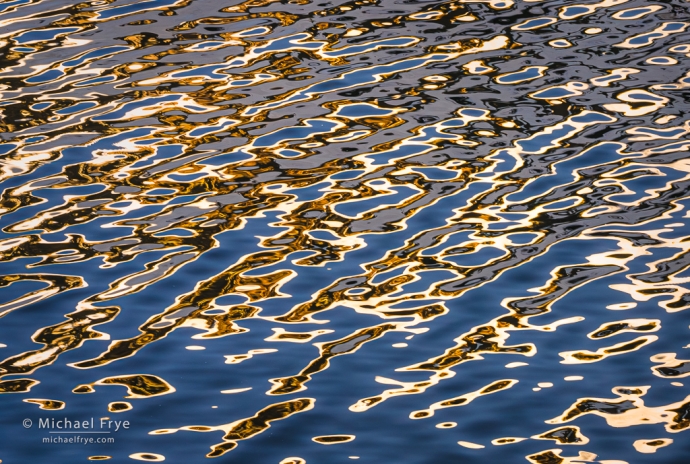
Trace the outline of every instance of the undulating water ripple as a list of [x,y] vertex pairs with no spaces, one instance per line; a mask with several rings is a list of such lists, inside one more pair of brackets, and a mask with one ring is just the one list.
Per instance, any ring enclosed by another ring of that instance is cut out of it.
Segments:
[[[690,452],[690,336],[690,226],[690,5],[687,1],[393,0],[310,1],[116,0],[5,0],[0,2],[0,251],[0,398],[2,409],[1,462],[75,462],[98,459],[182,462],[311,463],[370,462],[375,463],[526,462],[536,463],[685,463]],[[131,427],[113,434],[115,444],[63,445],[41,443],[44,433],[21,422],[46,418],[129,420]]]

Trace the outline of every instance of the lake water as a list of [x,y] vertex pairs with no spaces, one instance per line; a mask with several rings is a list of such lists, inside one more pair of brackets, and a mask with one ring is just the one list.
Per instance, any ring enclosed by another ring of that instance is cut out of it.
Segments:
[[690,5],[687,1],[393,0],[308,1],[118,0],[5,0],[0,2],[0,462],[79,463],[87,460],[298,464],[385,463],[682,464],[690,460],[690,156]]

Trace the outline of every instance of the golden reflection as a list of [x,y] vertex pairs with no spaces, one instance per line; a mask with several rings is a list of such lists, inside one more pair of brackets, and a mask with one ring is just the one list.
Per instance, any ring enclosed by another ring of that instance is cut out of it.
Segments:
[[275,349],[257,349],[255,350],[250,350],[248,353],[239,355],[229,355],[225,356],[226,359],[225,364],[236,364],[247,360],[252,358],[256,355],[261,354],[267,354],[279,351]]
[[312,361],[297,375],[285,378],[271,379],[273,386],[268,393],[274,395],[289,394],[307,389],[305,384],[312,379],[313,375],[328,368],[331,359],[338,356],[355,352],[364,344],[382,336],[388,331],[397,327],[393,324],[384,324],[356,332],[345,338],[331,342],[322,342],[313,344],[319,348],[320,356]]
[[[579,451],[577,456],[562,456],[563,450],[559,449],[550,449],[525,457],[529,462],[535,464],[549,463],[552,462],[560,464],[579,464],[583,462],[594,462],[598,455],[585,451]],[[627,464],[627,461],[611,460],[600,461],[605,464]]]
[[610,427],[626,427],[649,424],[663,423],[667,432],[674,433],[687,429],[690,425],[686,412],[690,406],[690,396],[680,401],[663,406],[653,407],[646,406],[642,397],[649,391],[650,386],[642,386],[638,387],[615,387],[612,391],[617,397],[613,399],[593,398],[581,398],[569,408],[559,417],[546,421],[551,424],[559,424],[569,422],[582,415],[593,414],[604,418]]
[[481,449],[485,448],[485,446],[480,444],[475,443],[466,441],[460,441],[456,442],[461,446],[466,448],[473,449]]
[[676,353],[662,353],[653,356],[649,359],[654,363],[658,363],[661,364],[651,368],[654,375],[664,378],[681,378],[690,376],[690,360],[686,360],[676,359]]
[[331,330],[325,329],[310,331],[312,332],[289,332],[281,328],[273,328],[274,334],[271,336],[265,339],[265,341],[272,341],[274,342],[279,341],[297,343],[307,343],[312,341],[315,337],[334,332]]
[[[128,394],[125,398],[143,398],[151,396],[155,396],[169,394],[175,392],[175,388],[159,377],[154,375],[144,374],[138,374],[134,375],[108,377],[97,381],[91,385],[121,385],[126,387]],[[80,393],[87,393],[91,391],[83,388],[89,386],[80,386]],[[129,404],[125,402],[119,404]]]
[[580,428],[575,426],[566,426],[557,428],[532,437],[533,439],[546,440],[553,440],[559,444],[564,445],[583,445],[589,442],[588,438],[581,434]]
[[78,288],[85,286],[85,282],[81,277],[75,276],[47,275],[37,274],[39,275],[30,274],[26,275],[5,275],[0,277],[0,287],[6,287],[18,282],[24,282],[33,280],[49,284],[43,289],[31,292],[16,298],[9,302],[0,305],[0,318],[15,310],[27,305],[37,302],[50,297],[63,291]]
[[613,45],[617,47],[634,49],[651,45],[654,41],[672,34],[683,32],[687,27],[689,23],[679,22],[665,22],[660,26],[649,32],[631,37],[620,43]]
[[648,6],[636,8],[632,8],[619,11],[613,14],[612,18],[619,20],[632,20],[639,19],[647,15],[663,9],[663,5],[648,5]]
[[130,459],[144,461],[161,462],[165,460],[165,456],[159,454],[151,453],[136,453],[128,455]]
[[39,405],[39,409],[50,410],[60,410],[65,408],[65,402],[57,400],[41,399],[24,399],[23,402],[31,403]]
[[315,400],[311,398],[301,398],[267,406],[252,417],[239,420],[231,423],[215,426],[187,426],[176,429],[166,429],[150,432],[150,434],[167,434],[179,431],[209,432],[219,430],[225,432],[222,442],[211,447],[211,451],[206,457],[218,457],[235,448],[239,441],[245,440],[270,428],[272,421],[284,419],[294,414],[311,410],[314,406]]
[[132,407],[131,403],[125,402],[113,402],[108,404],[108,411],[111,412],[117,413],[119,412],[123,412],[132,409]]
[[634,447],[638,452],[647,454],[651,453],[655,453],[659,449],[668,446],[673,443],[674,439],[646,439],[636,440],[633,444]]
[[288,457],[282,460],[281,460],[279,464],[306,464],[306,462],[304,459],[297,457]]
[[564,359],[561,363],[566,364],[577,364],[597,362],[605,359],[608,357],[623,354],[641,349],[643,347],[659,339],[655,336],[641,336],[631,341],[623,342],[607,347],[600,348],[596,351],[584,350],[562,352],[558,354]]
[[[63,410],[66,401],[19,396],[52,385],[51,373],[76,368],[89,377],[69,386],[74,394],[91,394],[110,384],[127,388],[127,398],[164,402],[190,388],[184,377],[135,374],[160,348],[180,347],[165,365],[174,372],[193,356],[199,368],[216,363],[231,382],[216,382],[211,367],[203,371],[214,395],[266,391],[267,399],[331,385],[325,372],[367,359],[347,382],[370,382],[356,392],[348,411],[362,413],[384,402],[411,395],[402,416],[415,421],[478,400],[474,407],[490,409],[484,395],[572,395],[559,390],[559,381],[595,383],[583,365],[599,362],[617,376],[616,359],[642,366],[649,380],[682,387],[690,365],[670,333],[690,305],[686,230],[690,135],[683,92],[690,88],[688,24],[677,1],[636,4],[627,0],[598,0],[583,3],[498,0],[462,0],[414,5],[358,0],[337,4],[251,0],[205,10],[192,0],[128,2],[101,1],[64,5],[34,0],[0,3],[0,182],[0,260],[7,269],[0,277],[0,315],[10,331],[0,367],[0,390],[46,410]],[[688,428],[688,398],[653,408],[643,403],[650,386],[614,388],[615,398],[570,398],[571,407],[549,423],[556,428],[531,430],[523,435],[560,445],[583,445],[600,439],[583,425],[562,425],[588,413],[602,416],[611,427],[662,423],[671,434]],[[315,398],[290,399],[261,408],[255,415],[218,426],[166,424],[150,434],[224,431],[207,457],[219,456],[269,428],[271,423],[315,408]],[[531,463],[593,462],[598,456],[583,450],[573,457],[553,448],[526,456]],[[447,392],[446,385],[484,369],[493,369],[477,390]],[[636,451],[648,454],[674,443],[669,437],[634,441]],[[537,355],[563,359],[552,377],[532,377],[542,361]],[[314,446],[350,442],[355,435],[310,436]],[[112,414],[132,410],[130,401],[111,401],[100,405]],[[128,449],[131,460],[162,461],[166,456]],[[464,429],[468,422],[455,418],[435,427]],[[518,443],[528,438],[493,438],[494,446]],[[486,443],[456,442],[478,455]],[[292,455],[283,464],[307,462]]]
[[665,97],[660,96],[644,90],[638,89],[623,92],[617,95],[617,99],[625,103],[615,104],[608,104],[603,106],[608,110],[621,113],[628,117],[640,116],[648,114],[658,110],[666,105],[669,100]]
[[480,396],[487,395],[502,390],[508,389],[515,385],[519,380],[510,379],[508,380],[502,380],[493,382],[479,390],[464,395],[438,402],[433,404],[427,410],[413,411],[410,415],[410,419],[416,419],[427,418],[433,416],[436,410],[446,408],[458,406],[465,406]]
[[657,319],[656,320],[648,319],[628,319],[604,324],[588,335],[589,338],[594,339],[609,337],[619,333],[628,332],[655,332],[661,329],[661,321]]
[[516,443],[526,440],[526,438],[518,437],[506,437],[502,438],[499,438],[492,440],[492,444],[496,446],[498,446]]
[[330,445],[349,442],[355,439],[355,435],[327,435],[325,436],[319,436],[312,438],[314,442],[325,445]]

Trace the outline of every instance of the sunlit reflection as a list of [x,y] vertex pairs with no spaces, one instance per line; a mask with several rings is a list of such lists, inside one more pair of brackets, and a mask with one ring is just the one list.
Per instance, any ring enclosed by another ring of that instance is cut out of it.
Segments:
[[[682,397],[690,369],[687,350],[690,254],[688,201],[690,132],[686,94],[690,86],[690,27],[686,2],[469,0],[418,2],[354,0],[331,4],[297,0],[244,0],[222,5],[196,0],[58,2],[15,0],[0,3],[0,262],[6,268],[0,275],[0,396],[10,424],[31,413],[112,414],[136,424],[119,448],[84,448],[80,459],[160,461],[179,459],[170,442],[192,456],[214,458],[243,447],[255,461],[264,448],[280,464],[379,459],[404,462],[414,451],[434,461],[502,453],[498,459],[536,463],[627,462],[638,453],[658,453],[660,461],[678,459],[683,439],[666,437],[690,428],[690,397]],[[11,445],[7,461],[26,462],[36,443]],[[629,445],[597,457],[609,435]],[[633,437],[615,430],[642,425],[646,430]],[[556,418],[544,408],[571,404]],[[580,416],[596,416],[597,428]]]

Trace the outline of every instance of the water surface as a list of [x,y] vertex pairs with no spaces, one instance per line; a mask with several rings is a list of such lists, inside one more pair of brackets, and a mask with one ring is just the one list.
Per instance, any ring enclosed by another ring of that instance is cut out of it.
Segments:
[[[690,68],[690,4],[684,1],[358,0],[344,2],[169,0],[7,0],[0,2],[0,338],[1,463],[79,463],[87,460],[276,463],[447,463],[454,462],[609,463],[685,463],[690,449],[689,334]],[[46,419],[80,421],[128,421],[131,427],[99,435],[115,443],[50,444]]]

